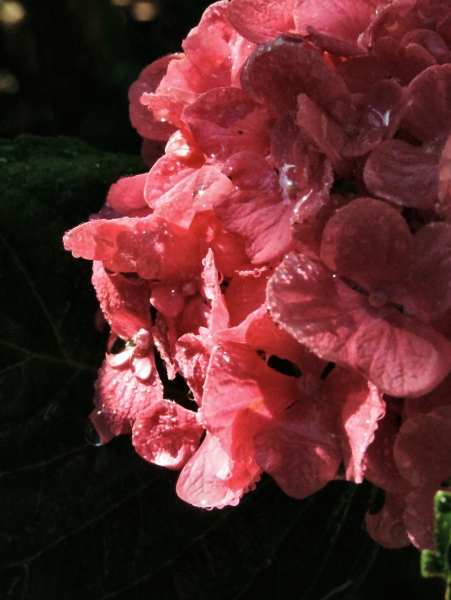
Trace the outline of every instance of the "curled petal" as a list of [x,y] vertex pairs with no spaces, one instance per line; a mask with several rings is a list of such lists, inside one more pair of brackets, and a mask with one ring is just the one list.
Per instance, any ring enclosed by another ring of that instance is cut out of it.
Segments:
[[251,488],[260,475],[258,467],[249,472],[246,468],[242,469],[239,464],[235,465],[228,454],[223,450],[217,438],[208,432],[201,446],[184,467],[178,480],[176,490],[179,497],[190,504],[203,508],[222,508],[228,505],[237,505],[243,494]]
[[134,446],[139,454],[148,461],[158,465],[173,469],[181,469],[197,450],[204,430],[202,426],[198,424],[195,413],[184,408],[175,403],[164,399],[160,400],[139,414],[133,426],[132,437]]

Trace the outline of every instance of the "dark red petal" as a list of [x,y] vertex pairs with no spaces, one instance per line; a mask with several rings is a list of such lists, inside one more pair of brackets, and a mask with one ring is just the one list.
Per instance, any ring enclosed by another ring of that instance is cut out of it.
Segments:
[[451,224],[435,222],[427,225],[413,236],[414,246],[415,251],[411,279],[408,286],[410,292],[416,305],[417,314],[424,320],[428,322],[441,317],[451,305]]
[[358,118],[357,112],[353,106],[351,97],[342,78],[336,70],[326,64],[318,51],[304,47],[300,40],[289,36],[281,36],[271,43],[261,46],[255,50],[244,67],[241,78],[244,91],[255,100],[271,108],[278,113],[288,110],[296,110],[298,94],[305,93],[315,102],[340,123],[346,123],[354,121]]
[[405,206],[427,210],[434,207],[437,197],[438,175],[438,158],[436,154],[426,153],[423,149],[399,140],[390,140],[383,142],[370,155],[364,168],[364,180],[370,192],[390,201]]
[[365,523],[368,532],[375,541],[385,548],[400,548],[410,545],[410,540],[406,531],[406,527],[404,523],[404,513],[406,504],[405,495],[389,493],[386,497],[384,505],[380,512],[374,515],[367,513],[365,517]]
[[411,234],[405,221],[396,210],[384,202],[368,198],[360,198],[339,209],[326,225],[323,234],[321,248],[321,259],[332,271],[362,285],[366,288],[374,289],[385,284],[401,282],[406,278],[410,271],[413,255],[413,242]]
[[439,148],[446,142],[451,130],[451,64],[431,66],[414,79],[409,86],[411,100],[404,119],[403,124],[411,134],[423,143],[431,145],[435,148]]
[[390,36],[384,36],[377,40],[373,50],[375,56],[380,64],[384,69],[389,77],[393,78],[400,84],[404,86],[408,85],[414,78],[427,68],[436,64],[435,58],[423,47],[415,43],[411,43],[406,46],[399,41]]
[[345,127],[344,132],[348,137],[343,149],[343,156],[362,156],[375,148],[384,139],[390,138],[395,134],[404,115],[407,107],[408,95],[402,87],[393,81],[384,80],[375,83],[364,96],[363,102],[364,108],[357,128],[358,134],[353,136],[353,129]]
[[451,477],[451,438],[450,434],[451,422],[451,405],[434,407],[428,414],[419,413],[408,419],[401,426],[394,448],[394,454],[397,466],[403,477],[412,485],[416,487],[431,483],[440,486],[443,482]]
[[[387,400],[387,411],[385,416],[379,421],[374,440],[369,446],[365,454],[365,478],[377,486],[388,492],[396,494],[402,494],[410,491],[410,486],[405,479],[401,476],[394,460],[393,449],[394,445],[399,429],[398,420],[401,418],[394,406],[395,401],[392,397]],[[407,399],[406,402],[410,401],[415,402],[417,399]]]

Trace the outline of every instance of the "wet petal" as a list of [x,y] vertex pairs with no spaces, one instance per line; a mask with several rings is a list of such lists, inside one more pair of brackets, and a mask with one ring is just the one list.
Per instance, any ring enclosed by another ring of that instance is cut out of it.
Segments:
[[140,413],[133,426],[133,433],[132,438],[135,448],[139,454],[149,462],[172,469],[181,469],[197,450],[204,430],[202,426],[198,424],[195,413],[184,408],[171,401],[162,399]]

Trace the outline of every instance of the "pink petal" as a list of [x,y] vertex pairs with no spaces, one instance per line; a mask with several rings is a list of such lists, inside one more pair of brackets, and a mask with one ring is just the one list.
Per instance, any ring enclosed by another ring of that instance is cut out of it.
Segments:
[[210,358],[210,353],[200,336],[190,333],[186,333],[178,339],[175,345],[175,354],[174,359],[177,365],[179,373],[184,377],[192,392],[195,400],[199,406],[201,405],[205,380]]
[[129,90],[130,114],[131,123],[142,137],[151,139],[167,141],[175,130],[174,126],[166,122],[161,122],[154,118],[152,111],[147,106],[140,101],[143,94],[149,94],[155,91],[166,72],[170,61],[178,55],[169,55],[155,61],[142,71],[137,81],[133,83]]
[[163,399],[163,390],[160,379],[156,370],[152,351],[147,355],[152,365],[152,374],[145,382],[136,377],[130,367],[115,367],[111,365],[112,356],[108,355],[99,371],[98,379],[95,384],[95,410],[90,414],[90,418],[104,444],[116,436],[131,432],[133,424],[142,411]]
[[266,296],[266,287],[268,279],[272,274],[272,269],[267,268],[264,272],[254,268],[253,265],[248,265],[247,270],[244,265],[240,270],[236,271],[225,292],[225,298],[230,316],[230,326],[234,327],[238,325],[251,313],[259,308],[265,302]]
[[364,179],[369,191],[383,198],[395,203],[421,209],[428,209],[433,208],[437,197],[438,169],[438,157],[434,154],[426,153],[423,149],[399,140],[388,140],[380,144],[370,155],[366,163],[364,171]]
[[255,437],[255,454],[257,462],[264,471],[270,474],[285,493],[296,498],[305,498],[322,488],[330,481],[334,479],[342,458],[340,442],[334,427],[328,417],[310,401],[304,399],[287,409],[283,415],[276,420],[274,426],[269,429],[265,429]]
[[[75,256],[91,260],[102,260],[107,269],[117,272],[136,273],[144,279],[174,280],[178,281],[194,277],[198,272],[201,259],[199,243],[188,231],[152,215],[144,218],[125,218],[108,221],[97,220],[82,224],[64,235],[65,248],[72,251]],[[182,244],[184,249],[183,254],[179,250]]]
[[[245,244],[242,237],[226,230],[220,219],[214,214],[213,210],[203,210],[200,212],[196,213],[190,226],[190,231],[201,242],[205,242],[205,245],[212,249],[215,255],[215,260],[218,270],[226,277],[232,277],[234,272],[239,266],[248,262],[249,258],[245,251]],[[224,195],[226,189],[230,189],[230,181],[222,174],[220,174],[223,179],[219,184],[206,192],[213,202],[215,199]],[[224,179],[227,183],[224,186]]]
[[124,177],[120,179],[112,185],[108,192],[107,201],[113,209],[124,215],[128,215],[131,211],[146,207],[148,207],[144,198],[144,187],[147,176],[147,173],[128,177]]
[[211,337],[219,331],[229,327],[229,316],[225,300],[220,287],[218,273],[215,263],[213,250],[209,249],[206,256],[203,260],[204,268],[203,272],[201,276],[203,281],[202,286],[202,293],[209,302],[211,309],[208,326]]
[[240,499],[253,485],[260,475],[260,471],[255,468],[250,472],[240,469],[240,465],[234,465],[229,456],[222,448],[217,438],[207,432],[206,437],[198,450],[183,468],[178,480],[176,490],[179,497],[186,502],[202,508],[222,508],[228,505],[237,505]]
[[380,3],[376,0],[371,0],[367,2],[363,0],[297,0],[294,13],[297,30],[302,34],[307,32],[307,27],[311,26],[320,32],[344,40],[355,43],[369,24],[371,19],[375,14],[376,8]]
[[151,324],[149,306],[150,291],[146,282],[139,278],[128,278],[118,273],[107,273],[100,261],[94,261],[92,281],[103,313],[110,324],[112,331],[125,339],[133,337],[139,330],[144,329],[150,332]]
[[404,522],[405,498],[404,494],[387,494],[385,502],[381,511],[374,515],[367,513],[365,517],[365,523],[368,532],[375,541],[385,548],[400,548],[410,545],[410,540],[407,534]]
[[240,152],[231,157],[224,167],[224,172],[231,181],[230,191],[217,199],[215,203],[215,212],[228,230],[244,237],[246,244],[246,251],[253,263],[261,263],[280,258],[291,246],[290,222],[293,214],[293,204],[290,200],[284,201],[280,190],[279,179],[274,171],[264,158],[256,154],[248,152]]
[[345,430],[347,434],[351,451],[351,456],[348,456],[346,474],[347,479],[359,483],[363,482],[364,470],[364,460],[367,449],[373,440],[376,431],[378,427],[378,421],[385,415],[385,403],[375,386],[368,384],[361,378],[361,383],[352,392],[348,394],[343,410],[342,418]]
[[381,285],[403,281],[410,272],[413,255],[413,243],[411,234],[405,221],[396,210],[384,202],[368,198],[360,198],[339,209],[326,225],[323,234],[321,248],[321,259],[334,272],[366,287],[374,289]]
[[182,163],[177,157],[167,153],[154,164],[147,177],[144,193],[147,204],[154,209],[157,216],[163,218],[183,227],[189,227],[194,214],[192,201],[194,186],[199,170],[199,165],[189,166]]
[[268,298],[273,318],[301,343],[306,345],[316,354],[322,358],[357,370],[384,392],[396,397],[419,396],[430,391],[442,381],[451,368],[451,344],[433,329],[414,320],[406,318],[395,309],[388,306],[373,308],[364,296],[352,290],[339,280],[321,262],[291,253],[276,270],[268,285]]
[[236,88],[217,88],[203,94],[192,104],[185,108],[182,114],[182,118],[189,126],[195,140],[205,154],[222,160],[240,151],[246,150],[265,155],[269,148],[269,138],[271,122],[269,115],[263,107],[259,106],[241,90]]
[[133,443],[138,453],[149,462],[172,469],[181,469],[193,455],[198,448],[204,429],[197,422],[196,413],[188,410],[171,401],[162,399],[145,410],[140,412],[133,426]]
[[205,383],[202,411],[202,417],[208,428],[220,441],[221,445],[234,461],[244,461],[253,462],[254,446],[253,437],[277,414],[292,403],[297,396],[298,390],[298,382],[296,378],[283,375],[270,368],[254,348],[231,342],[224,342],[213,349]]
[[282,33],[294,30],[293,11],[296,0],[232,0],[229,5],[227,13],[230,22],[241,35],[247,39],[258,44],[272,40]]

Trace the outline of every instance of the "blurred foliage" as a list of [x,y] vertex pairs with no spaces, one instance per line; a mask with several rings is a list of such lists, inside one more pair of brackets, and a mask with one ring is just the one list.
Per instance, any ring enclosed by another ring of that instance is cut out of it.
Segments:
[[129,87],[143,68],[158,57],[181,50],[181,43],[191,28],[197,24],[203,11],[211,2],[207,0],[156,0],[152,2],[153,18],[148,21],[137,21],[132,8],[138,4],[135,0],[129,0],[129,6],[115,5],[109,0],[20,0],[25,15],[18,23],[6,23],[0,19],[0,137],[13,138],[21,132],[52,136],[59,135],[73,135],[99,148],[114,152],[139,153],[140,139],[129,124],[127,92]]

